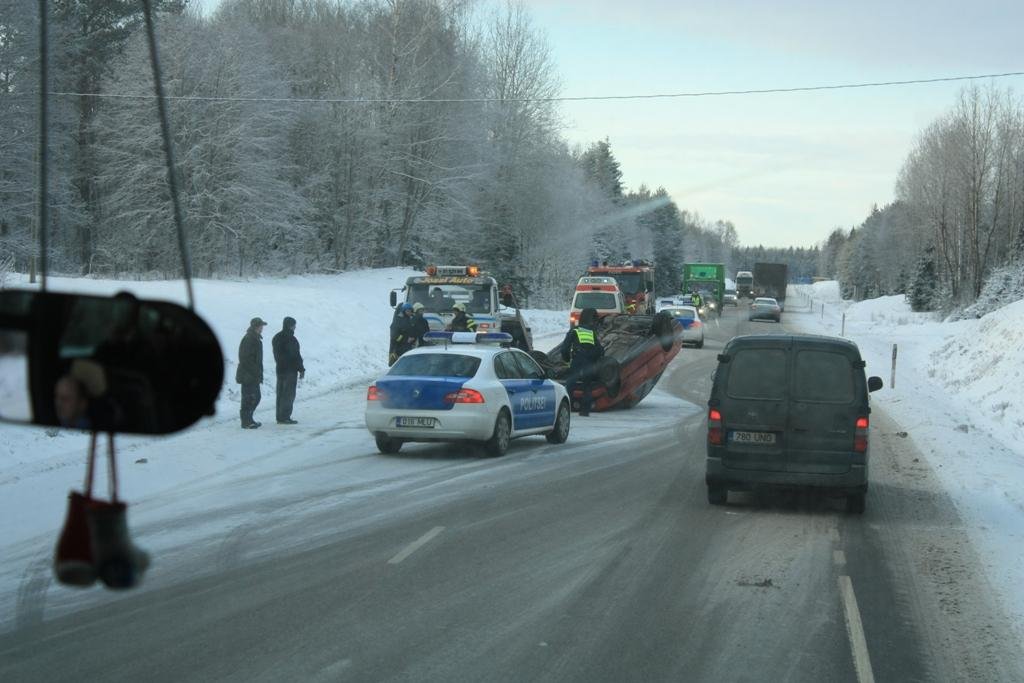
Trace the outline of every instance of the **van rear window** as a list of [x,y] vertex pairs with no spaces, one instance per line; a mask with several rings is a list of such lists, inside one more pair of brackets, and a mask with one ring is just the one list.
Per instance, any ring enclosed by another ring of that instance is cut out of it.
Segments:
[[576,294],[575,300],[573,304],[573,308],[578,309],[592,308],[600,310],[607,310],[616,309],[617,306],[615,294],[608,292],[581,292]]
[[854,401],[854,386],[853,375],[854,369],[849,358],[845,355],[831,352],[804,350],[797,353],[795,362],[794,395],[795,400],[846,404]]
[[782,399],[786,392],[786,351],[782,349],[747,349],[736,352],[729,364],[727,394],[733,398],[758,399]]

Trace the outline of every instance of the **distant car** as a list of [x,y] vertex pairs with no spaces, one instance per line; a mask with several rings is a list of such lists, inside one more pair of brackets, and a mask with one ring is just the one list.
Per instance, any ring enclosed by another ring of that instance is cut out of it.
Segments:
[[723,305],[727,305],[738,306],[738,300],[737,293],[735,289],[725,289],[723,297]]
[[863,513],[868,486],[869,392],[882,388],[882,380],[877,377],[865,378],[865,364],[856,345],[845,339],[805,335],[744,335],[730,341],[719,356],[709,400],[706,471],[707,494],[710,504],[725,505],[729,490],[747,490],[759,487],[811,487],[832,495],[845,496],[848,512]]
[[683,329],[681,340],[683,344],[691,344],[697,348],[702,348],[704,344],[704,340],[703,323],[700,318],[699,314],[695,307],[687,305],[663,309],[674,317],[681,325]]
[[432,332],[427,334],[435,344],[414,349],[401,356],[388,372],[368,388],[365,421],[381,453],[397,453],[405,442],[437,442],[466,441],[482,443],[488,455],[499,456],[505,453],[511,439],[531,435],[545,435],[550,443],[564,443],[568,437],[570,426],[570,404],[565,388],[549,378],[533,358],[518,349],[472,343],[481,340],[500,341],[498,337],[512,341],[511,336],[503,333],[452,333]]
[[749,321],[760,320],[774,320],[776,323],[781,322],[781,309],[778,303],[774,298],[764,297],[757,297],[751,305],[748,317]]

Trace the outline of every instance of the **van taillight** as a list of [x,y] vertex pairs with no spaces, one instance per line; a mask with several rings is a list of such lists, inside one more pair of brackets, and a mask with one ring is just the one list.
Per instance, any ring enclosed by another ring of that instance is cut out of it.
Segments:
[[856,420],[855,427],[854,452],[865,453],[868,447],[868,439],[869,421],[867,417],[860,417]]
[[720,411],[714,408],[710,408],[708,416],[708,443],[712,445],[723,445],[722,417]]

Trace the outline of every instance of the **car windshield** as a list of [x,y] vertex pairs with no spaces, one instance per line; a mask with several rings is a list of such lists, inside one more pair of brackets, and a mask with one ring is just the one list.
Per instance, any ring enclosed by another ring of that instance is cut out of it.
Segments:
[[392,377],[459,377],[464,378],[473,377],[480,365],[481,360],[477,357],[452,353],[427,353],[423,354],[412,354],[401,357],[387,374]]
[[426,311],[434,313],[445,313],[450,312],[453,306],[458,303],[465,304],[468,313],[483,313],[491,311],[491,285],[413,284],[408,286],[407,302],[412,304],[419,303],[423,304]]
[[[1024,1],[871,2],[616,0],[0,0],[0,681],[791,681],[1024,681]],[[190,325],[135,309],[137,300],[181,308]]]

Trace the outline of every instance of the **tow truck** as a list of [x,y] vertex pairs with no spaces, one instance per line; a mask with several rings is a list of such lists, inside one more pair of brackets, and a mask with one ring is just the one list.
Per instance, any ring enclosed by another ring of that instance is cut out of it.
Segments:
[[527,352],[532,351],[532,332],[521,313],[517,300],[510,285],[499,286],[496,280],[484,272],[476,265],[428,265],[423,275],[409,276],[403,288],[390,291],[389,301],[392,308],[398,305],[399,295],[404,295],[403,302],[411,304],[421,303],[424,307],[424,317],[428,323],[431,331],[444,331],[454,316],[452,308],[457,302],[466,305],[466,312],[474,318],[477,332],[504,332],[512,336],[512,345]]
[[656,312],[654,286],[654,266],[644,260],[628,260],[619,265],[609,265],[607,261],[601,262],[594,260],[587,269],[587,276],[609,276],[615,279],[625,298],[628,313],[643,315],[652,315]]

